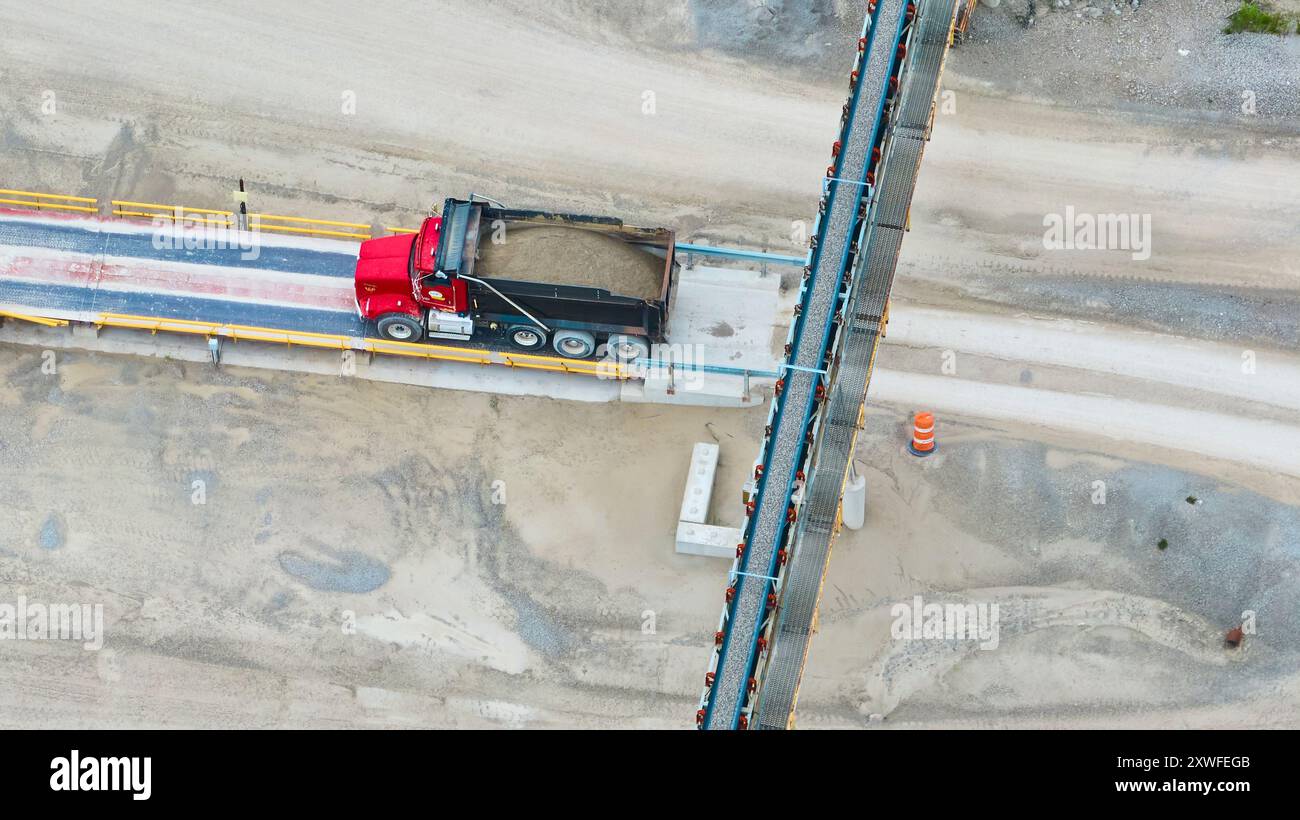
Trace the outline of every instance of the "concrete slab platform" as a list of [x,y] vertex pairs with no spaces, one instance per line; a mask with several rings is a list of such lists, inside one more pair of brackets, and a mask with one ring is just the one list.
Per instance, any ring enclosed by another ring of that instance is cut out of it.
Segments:
[[[763,274],[754,270],[692,266],[680,271],[667,342],[654,350],[654,359],[676,365],[672,370],[657,368],[640,381],[624,385],[622,401],[696,405],[747,407],[762,403],[764,394],[769,396],[774,377],[738,375],[746,370],[772,374],[780,364],[773,347],[780,304],[780,276],[771,273]],[[702,365],[707,368],[733,371],[724,373],[695,369]]]
[[677,360],[740,369],[774,371],[779,362],[774,350],[773,330],[780,296],[780,276],[774,273],[763,274],[754,270],[694,266],[681,269],[669,325],[668,342]]

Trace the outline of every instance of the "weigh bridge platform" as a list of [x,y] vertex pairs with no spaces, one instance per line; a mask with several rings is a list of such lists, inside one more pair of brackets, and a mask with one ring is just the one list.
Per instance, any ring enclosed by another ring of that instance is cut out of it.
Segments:
[[195,336],[216,340],[247,341],[457,363],[502,365],[532,371],[578,374],[623,381],[637,374],[625,365],[520,352],[503,341],[481,340],[475,345],[395,342],[370,336],[370,325],[357,314],[353,277],[359,246],[355,243],[320,238],[257,235],[232,230],[214,233],[196,225],[173,231],[131,221],[76,215],[40,214],[0,208],[0,314],[44,325],[81,324]]
[[734,566],[697,720],[701,728],[787,728],[792,716],[830,545],[837,528],[839,504],[895,268],[924,141],[928,138],[938,81],[955,12],[955,0],[920,0],[916,2],[881,0],[869,12],[834,165],[818,224],[817,237],[790,343],[783,391],[774,400],[743,550]]
[[359,246],[353,243],[311,238],[259,237],[256,254],[238,246],[234,232],[227,247],[185,248],[183,238],[173,247],[156,240],[156,230],[145,224],[91,217],[63,217],[0,209],[0,308],[13,313],[89,322],[104,314],[126,314],[165,319],[274,328],[289,331],[363,337],[367,329],[356,311],[352,280]]
[[[65,206],[65,199],[94,204],[94,199],[32,193],[77,213],[44,213],[0,207],[0,315],[52,327],[73,322],[92,326],[206,337],[210,340],[248,341],[446,362],[505,366],[516,369],[594,376],[604,380],[628,381],[690,375],[687,391],[699,389],[707,404],[729,394],[735,381],[748,397],[750,379],[775,379],[764,343],[751,349],[710,341],[710,360],[675,354],[673,348],[690,349],[717,320],[712,309],[702,311],[702,303],[732,287],[705,268],[682,270],[668,347],[632,364],[521,352],[503,339],[481,338],[468,342],[396,342],[373,337],[371,325],[358,316],[352,287],[358,244],[331,239],[243,233],[223,225],[219,230],[204,227],[204,221],[188,222],[180,233],[135,221],[100,217],[90,205]],[[805,258],[733,248],[687,245],[690,255],[738,259],[765,264],[803,264]],[[772,314],[762,304],[762,288],[731,288],[752,313],[737,317],[765,339]],[[406,370],[393,380],[413,384],[429,383]],[[706,390],[698,379],[704,375],[714,381]]]

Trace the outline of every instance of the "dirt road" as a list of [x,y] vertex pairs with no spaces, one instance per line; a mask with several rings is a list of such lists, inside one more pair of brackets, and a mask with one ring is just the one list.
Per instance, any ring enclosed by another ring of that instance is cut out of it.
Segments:
[[[1060,108],[1018,98],[963,71],[959,52],[922,174],[900,272],[900,300],[937,309],[880,355],[894,404],[873,404],[860,454],[869,480],[869,527],[837,546],[801,705],[801,726],[864,726],[872,713],[909,725],[1181,725],[1296,724],[1298,487],[1262,440],[1264,462],[1220,457],[1293,420],[1294,390],[1228,379],[1208,390],[1204,380],[1253,350],[1275,376],[1296,370],[1300,167],[1295,133],[1270,123],[1161,114]],[[671,533],[685,458],[696,440],[723,444],[714,521],[739,523],[734,497],[757,449],[763,414],[481,396],[72,354],[47,373],[39,350],[0,348],[0,565],[4,594],[105,602],[112,638],[98,655],[57,642],[7,644],[0,725],[189,725],[688,726],[722,596],[722,566],[672,555]],[[535,16],[503,12],[512,4],[372,2],[363,16],[333,0],[292,8],[235,0],[174,15],[137,0],[105,6],[0,1],[0,177],[4,186],[219,207],[241,174],[250,180],[254,210],[412,225],[432,201],[477,190],[518,206],[601,213],[678,228],[682,236],[792,250],[813,212],[845,86],[735,56],[743,52],[651,43],[642,29],[616,36],[574,0]],[[918,592],[1027,605],[1033,617],[1010,619],[1002,653],[889,640],[888,606]],[[1149,216],[1149,259],[1132,247],[1061,251],[1044,247],[1045,217],[1073,213]],[[1250,431],[1183,450],[1151,418],[1164,406],[1211,427],[1236,405]],[[940,416],[941,455],[921,463],[903,451],[909,411],[960,394],[961,406]],[[1069,325],[1026,327],[1005,317],[1023,311],[1107,323],[1072,351]],[[1217,638],[1249,608],[1266,627],[1240,654],[1225,655]],[[1134,328],[1180,333],[1149,348]],[[938,370],[947,349],[958,355],[957,382]],[[716,32],[707,14],[680,22]]]
[[[1300,369],[1287,352],[1272,350],[1246,353],[1237,347],[1130,330],[1098,323],[903,307],[891,312],[885,349],[899,346],[945,350],[1031,364],[1046,364],[1180,386],[1196,391],[1203,406],[1210,393],[1300,411]],[[1262,370],[1258,367],[1261,357],[1266,362]]]
[[[651,47],[640,34],[598,36],[624,18],[580,20],[555,10],[539,20],[460,0],[435,6],[380,0],[359,23],[344,4],[328,2],[292,9],[236,0],[170,17],[139,1],[87,9],[64,1],[40,9],[6,0],[0,6],[8,33],[0,47],[1,177],[16,186],[207,206],[225,205],[239,175],[250,179],[254,210],[412,225],[432,202],[477,190],[516,205],[617,214],[637,224],[670,224],[685,238],[734,241],[790,252],[807,232],[845,88],[710,51]],[[1192,117],[1059,108],[1005,98],[989,83],[963,77],[963,60],[986,59],[976,44],[954,54],[945,101],[921,178],[903,261],[900,297],[933,303],[956,295],[1054,312],[1136,314],[1163,327],[1188,332],[1185,302],[1167,288],[1214,283],[1231,290],[1221,298],[1239,303],[1263,287],[1294,307],[1300,276],[1291,252],[1300,237],[1300,179],[1295,132],[1261,119],[1215,123]],[[1079,214],[1150,215],[1150,258],[1135,262],[1131,250],[1047,250],[1043,218],[1068,208]],[[1074,304],[1059,289],[1105,274],[1101,307]],[[1224,337],[1232,331],[1204,324],[1196,333]],[[1135,281],[1164,289],[1153,295],[1132,292]],[[1233,325],[1260,324],[1256,310]]]

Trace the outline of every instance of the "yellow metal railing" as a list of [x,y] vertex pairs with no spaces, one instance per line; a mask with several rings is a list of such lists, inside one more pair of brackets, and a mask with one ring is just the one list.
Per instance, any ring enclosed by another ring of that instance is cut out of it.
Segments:
[[[163,219],[186,224],[211,225],[232,229],[239,227],[238,216],[230,210],[191,207],[183,205],[125,200],[111,200],[111,214],[118,217],[155,220]],[[376,236],[369,224],[263,213],[248,214],[245,224],[250,231],[262,231],[363,240]],[[98,199],[20,190],[0,189],[0,205],[13,205],[37,209],[46,209],[98,214]],[[415,234],[419,230],[385,225],[385,230],[391,234]]]
[[0,310],[0,317],[6,317],[41,325],[49,327],[62,327],[70,324],[67,320],[24,314]]
[[148,330],[153,334],[167,332],[228,338],[234,341],[251,341],[340,350],[351,349],[366,353],[409,357],[487,365],[495,364],[524,369],[571,373],[623,380],[632,376],[628,366],[606,362],[591,361],[440,345],[400,342],[369,338],[358,340],[347,336],[229,324],[110,313],[104,313],[94,323],[101,326]]
[[31,208],[97,214],[98,210],[98,200],[94,198],[53,194],[13,189],[0,189],[0,204],[14,205]]
[[[346,238],[371,239],[370,225],[358,223],[258,213],[248,214],[246,224],[250,231],[267,231]],[[212,225],[233,229],[239,226],[234,211],[155,203],[113,200],[113,216],[155,219],[169,219],[175,222]]]
[[[347,238],[368,239],[372,238],[370,226],[366,224],[266,214],[248,214],[248,223],[251,230],[276,231],[312,235],[318,235]],[[355,229],[351,231],[332,230],[339,227]]]
[[259,341],[338,349],[350,347],[345,337],[305,332],[290,331],[229,324],[123,314],[105,313],[96,318],[95,324],[103,326],[148,330],[153,334],[168,332],[211,336],[215,335],[240,340]]
[[118,200],[112,200],[112,215],[119,216],[158,219],[169,219],[175,222],[183,222],[197,224],[213,224],[228,228],[234,227],[232,211],[198,208],[192,208],[187,206]]

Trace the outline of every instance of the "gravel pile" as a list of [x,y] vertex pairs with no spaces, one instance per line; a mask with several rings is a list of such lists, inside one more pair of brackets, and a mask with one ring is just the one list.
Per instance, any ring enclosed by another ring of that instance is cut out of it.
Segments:
[[1202,110],[1233,117],[1295,118],[1300,115],[1300,35],[1223,34],[1229,14],[1239,6],[1234,0],[1004,0],[994,9],[981,4],[975,14],[965,42],[954,53],[952,67],[957,76],[989,82],[1002,89],[1080,106],[1112,106],[1115,100],[1141,106]]
[[[1208,111],[1222,116],[1300,117],[1300,35],[1223,34],[1229,15],[1238,8],[1241,0],[980,0],[966,38],[950,59],[949,87],[959,87],[952,75],[991,84],[995,90],[1026,94],[1071,106],[1114,108],[1117,101],[1139,107]],[[525,0],[486,0],[506,11],[531,14],[541,22],[637,47],[686,53],[701,51],[724,54],[777,70],[791,77],[839,84],[850,62],[862,21],[863,5],[849,0],[624,0],[616,5],[590,0],[560,0],[541,9]],[[1298,0],[1263,0],[1287,14],[1300,16]],[[1242,112],[1251,91],[1254,114]]]

